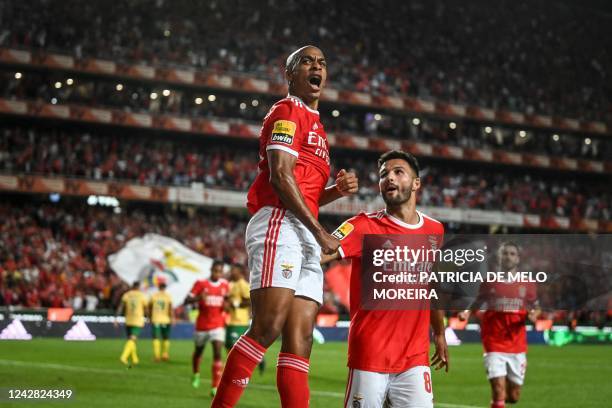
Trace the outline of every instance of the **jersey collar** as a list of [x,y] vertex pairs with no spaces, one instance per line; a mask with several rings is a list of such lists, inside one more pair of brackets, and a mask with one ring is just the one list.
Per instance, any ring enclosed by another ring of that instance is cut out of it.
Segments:
[[311,108],[300,98],[296,96],[289,94],[288,93],[287,97],[299,101],[304,107],[306,109],[310,112],[315,114],[319,115],[319,111]]
[[418,229],[422,227],[424,222],[424,218],[422,214],[417,210],[417,214],[419,217],[419,221],[415,224],[410,224],[403,221],[389,214],[385,208],[384,213],[391,221],[400,226],[409,229]]

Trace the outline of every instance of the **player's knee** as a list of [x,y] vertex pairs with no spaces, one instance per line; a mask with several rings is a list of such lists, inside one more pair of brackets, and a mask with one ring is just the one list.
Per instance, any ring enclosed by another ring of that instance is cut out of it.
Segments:
[[253,326],[247,333],[246,335],[254,340],[263,347],[267,348],[272,345],[276,339],[280,336],[281,330],[282,329],[272,326],[265,328],[257,327]]
[[263,319],[260,318],[253,321],[251,326],[246,335],[251,338],[264,347],[268,347],[280,336],[284,322],[277,318]]

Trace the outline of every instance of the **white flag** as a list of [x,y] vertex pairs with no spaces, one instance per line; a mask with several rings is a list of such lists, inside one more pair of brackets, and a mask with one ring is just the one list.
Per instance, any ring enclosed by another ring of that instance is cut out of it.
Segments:
[[130,285],[136,281],[141,281],[141,287],[150,294],[154,292],[160,278],[166,279],[167,287],[167,292],[171,295],[174,307],[180,305],[183,301],[195,282],[200,279],[205,279],[209,277],[213,259],[195,252],[174,239],[155,234],[147,234],[143,237],[132,239],[118,252],[107,257],[111,268],[117,273],[119,277]]

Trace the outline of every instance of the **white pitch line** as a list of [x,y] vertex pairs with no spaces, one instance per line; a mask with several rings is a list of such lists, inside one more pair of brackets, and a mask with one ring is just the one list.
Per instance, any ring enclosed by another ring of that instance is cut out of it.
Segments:
[[[39,363],[15,360],[6,360],[0,359],[0,365],[11,366],[33,367],[55,369],[67,371],[84,372],[89,372],[105,374],[114,374],[123,373],[128,374],[128,371],[117,369],[100,368],[68,365],[52,363]],[[146,372],[137,369],[139,377],[162,378],[165,380],[174,379],[183,382],[182,378],[165,374]],[[343,393],[328,391],[311,390],[311,394],[317,396],[344,399],[345,394]],[[485,408],[477,406],[452,404],[448,403],[435,403],[435,407],[446,408]],[[250,383],[248,388],[277,392],[277,387],[263,384],[256,384]],[[204,377],[203,382],[210,382],[210,379]]]

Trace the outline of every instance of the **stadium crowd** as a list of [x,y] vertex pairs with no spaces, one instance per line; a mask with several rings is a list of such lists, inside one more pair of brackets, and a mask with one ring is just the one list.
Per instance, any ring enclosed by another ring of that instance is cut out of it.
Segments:
[[117,251],[130,239],[149,233],[156,233],[174,238],[201,254],[228,262],[246,263],[243,238],[246,222],[239,217],[205,212],[164,210],[160,211],[131,210],[118,213],[109,208],[91,207],[83,203],[62,205],[23,203],[7,200],[0,204],[0,216],[4,221],[0,227],[0,305],[21,305],[29,307],[71,307],[78,309],[114,308],[126,286],[109,268],[107,256]]
[[[246,254],[244,248],[244,232],[247,221],[243,215],[193,208],[173,208],[155,205],[147,206],[126,204],[121,210],[87,205],[84,200],[66,198],[59,203],[50,203],[40,198],[24,201],[22,197],[12,196],[0,203],[0,216],[5,222],[0,225],[0,306],[47,307],[71,307],[76,310],[93,311],[103,309],[114,309],[128,286],[109,267],[107,256],[119,250],[131,239],[147,233],[156,233],[175,238],[198,253],[230,263],[246,264]],[[560,250],[565,245],[572,245],[572,254],[578,253],[591,260],[596,252],[583,240],[565,239],[563,235],[556,235],[545,241],[529,236],[531,244],[523,246],[522,259],[533,268],[550,271],[550,262],[557,262],[569,269],[549,283],[541,298],[548,311],[552,305],[573,312],[555,312],[555,319],[575,321],[601,321],[603,315],[596,311],[584,311],[579,308],[600,290],[606,270],[591,270],[584,274],[585,264],[580,265]],[[322,313],[330,314],[347,313],[336,294],[326,285]],[[326,217],[323,221],[327,229],[333,229],[341,220],[336,217]],[[554,298],[556,292],[573,294]]]
[[330,1],[292,0],[284,2],[212,1],[194,9],[192,2],[160,0],[146,4],[131,0],[120,0],[107,7],[100,1],[37,1],[27,2],[1,2],[0,10],[0,46],[68,53],[77,57],[93,57],[125,62],[185,66],[216,71],[256,74],[283,83],[281,66],[286,53],[298,44],[315,43],[329,56],[331,77],[336,87],[378,94],[397,94],[525,112],[602,120],[611,119],[608,74],[612,67],[612,36],[598,27],[611,27],[610,14],[575,2],[518,2],[507,0],[494,4],[481,0],[469,2],[395,2],[392,7],[381,8],[375,1],[359,0],[347,7]]
[[[165,114],[201,118],[226,118],[258,124],[278,97],[258,95],[238,95],[234,93],[209,94],[197,89],[177,89],[150,84],[120,83],[106,79],[95,80],[59,74],[20,72],[17,79],[14,71],[0,71],[0,97],[12,99],[43,101],[47,103],[72,103],[94,107],[114,108],[136,113]],[[413,116],[390,111],[382,113],[347,107],[337,108],[324,103],[320,110],[327,132],[352,133],[368,137],[380,136],[402,140],[407,139],[428,143],[474,148],[497,149],[516,152],[527,152],[558,156],[592,159],[606,159],[612,156],[612,142],[603,137],[586,136],[577,134],[554,133],[549,130],[528,130],[521,136],[519,130],[511,127],[487,126],[469,121],[451,124],[448,120]]]
[[[245,191],[253,181],[257,171],[256,145],[241,144],[240,148],[224,145],[208,143],[190,138],[174,139],[128,134],[101,135],[69,130],[46,130],[35,128],[8,127],[0,130],[0,172],[17,174],[62,175],[97,180],[125,180],[148,185],[189,185],[195,182],[208,186]],[[607,183],[591,179],[585,184],[575,177],[539,175],[526,169],[515,169],[491,172],[485,167],[447,165],[432,164],[424,167],[422,174],[424,188],[419,197],[420,205],[491,210],[502,210],[523,213],[580,217],[609,220],[612,201]],[[340,168],[353,169],[361,180],[359,197],[370,198],[378,194],[378,175],[374,160],[340,151],[332,161],[334,175]]]

